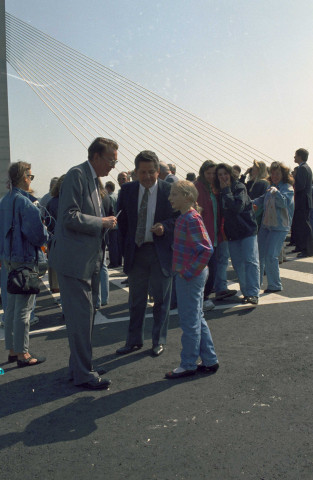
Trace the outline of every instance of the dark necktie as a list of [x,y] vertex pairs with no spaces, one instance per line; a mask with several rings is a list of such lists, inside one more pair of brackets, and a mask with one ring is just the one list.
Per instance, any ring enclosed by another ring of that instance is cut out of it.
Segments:
[[146,230],[147,212],[148,201],[149,191],[149,190],[150,189],[146,188],[141,202],[138,214],[137,227],[136,231],[135,242],[139,248],[144,242]]
[[102,203],[102,198],[100,192],[100,188],[99,179],[97,176],[94,180],[96,185],[98,198],[99,203],[99,207],[101,216],[105,216],[104,213],[104,211]]

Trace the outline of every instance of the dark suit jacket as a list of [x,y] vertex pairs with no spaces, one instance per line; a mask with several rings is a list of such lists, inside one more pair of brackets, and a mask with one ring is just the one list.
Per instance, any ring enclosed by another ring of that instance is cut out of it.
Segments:
[[[119,195],[118,202],[118,211],[121,210],[118,220],[119,234],[121,239],[122,251],[124,258],[124,270],[127,275],[133,263],[136,246],[135,242],[138,214],[138,204],[139,182],[135,181],[122,185]],[[158,179],[156,208],[155,212],[154,223],[160,222],[164,227],[164,235],[160,236],[153,235],[157,254],[159,259],[163,274],[170,277],[172,270],[172,252],[173,236],[175,221],[178,215],[174,212],[168,199],[170,193],[171,185],[163,180]]]
[[[86,162],[70,169],[63,181],[59,198],[58,218],[54,237],[52,241],[49,256],[49,265],[61,274],[76,278],[85,279],[90,279],[94,271],[97,260],[104,247],[102,221],[95,184],[92,175],[88,162]],[[106,212],[105,215],[111,212],[111,204],[108,196],[104,198],[103,206]]]
[[306,164],[308,163],[304,163],[298,167],[296,171],[295,182],[295,187],[294,185],[295,193],[295,210],[309,210],[312,206],[312,172],[311,168]]

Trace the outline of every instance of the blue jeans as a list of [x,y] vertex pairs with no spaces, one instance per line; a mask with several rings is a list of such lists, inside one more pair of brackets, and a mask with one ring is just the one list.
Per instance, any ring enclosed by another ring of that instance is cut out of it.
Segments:
[[217,257],[217,268],[215,282],[215,292],[218,293],[227,290],[227,271],[229,260],[229,256],[230,256],[229,252],[228,243],[227,241],[222,241],[224,242],[219,243],[217,247],[216,253]]
[[264,268],[266,273],[268,284],[268,288],[272,290],[282,290],[282,286],[279,271],[279,256],[283,246],[283,244],[288,232],[284,231],[278,231],[270,230],[261,226],[258,234],[260,269],[260,286],[263,282]]
[[8,275],[7,270],[5,266],[3,261],[2,260],[1,269],[1,295],[3,312],[2,321],[5,322],[5,312],[7,305],[7,281]]
[[[7,285],[8,273],[4,263],[2,263],[1,268],[1,293],[3,313],[2,320],[5,324],[5,314],[7,306]],[[34,294],[34,300],[30,318],[31,321],[33,319],[35,315],[34,310],[35,312],[36,302],[36,297]]]
[[259,282],[260,278],[259,259],[257,236],[253,235],[239,240],[234,240],[228,241],[229,250],[232,263],[238,277],[241,291],[244,296],[259,296],[260,283]]
[[[7,293],[7,302],[5,316],[5,345],[7,350],[13,350],[17,353],[27,353],[29,348],[29,339],[30,317],[33,306],[34,305],[35,295],[17,294],[11,294]],[[11,267],[4,261],[7,273],[11,269],[20,267],[22,264],[12,262]]]
[[209,328],[203,314],[203,297],[204,287],[208,273],[207,266],[199,276],[193,277],[188,281],[176,274],[176,287],[178,307],[178,312],[180,320],[180,325],[183,331],[181,341],[182,345],[181,360],[180,367],[186,370],[196,370],[199,355],[203,364],[207,366],[212,366],[218,362]]
[[107,266],[104,259],[104,261],[100,271],[100,276],[99,295],[97,301],[96,308],[100,308],[100,305],[105,305],[108,303],[109,297],[109,276]]

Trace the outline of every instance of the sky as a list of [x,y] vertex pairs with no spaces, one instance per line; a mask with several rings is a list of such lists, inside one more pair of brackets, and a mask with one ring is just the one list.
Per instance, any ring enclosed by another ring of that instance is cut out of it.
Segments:
[[[313,168],[313,57],[312,53],[313,37],[313,0],[170,0],[59,0],[5,0],[6,11],[122,75],[152,91],[275,159],[293,168],[294,151],[301,146],[312,152],[308,162]],[[8,78],[11,161],[24,160],[31,163],[35,179],[32,186],[39,197],[47,192],[50,178],[63,174],[72,166],[86,160],[86,150],[37,97],[26,83],[16,78],[16,72],[8,65]]]

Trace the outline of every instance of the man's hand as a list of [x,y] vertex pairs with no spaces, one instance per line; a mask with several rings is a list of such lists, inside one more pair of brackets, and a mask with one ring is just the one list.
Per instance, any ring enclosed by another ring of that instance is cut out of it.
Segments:
[[151,232],[158,236],[162,236],[164,233],[164,226],[160,223],[155,223],[151,228]]
[[114,228],[117,224],[117,218],[114,216],[110,216],[108,217],[102,217],[102,224],[104,229],[109,229]]

